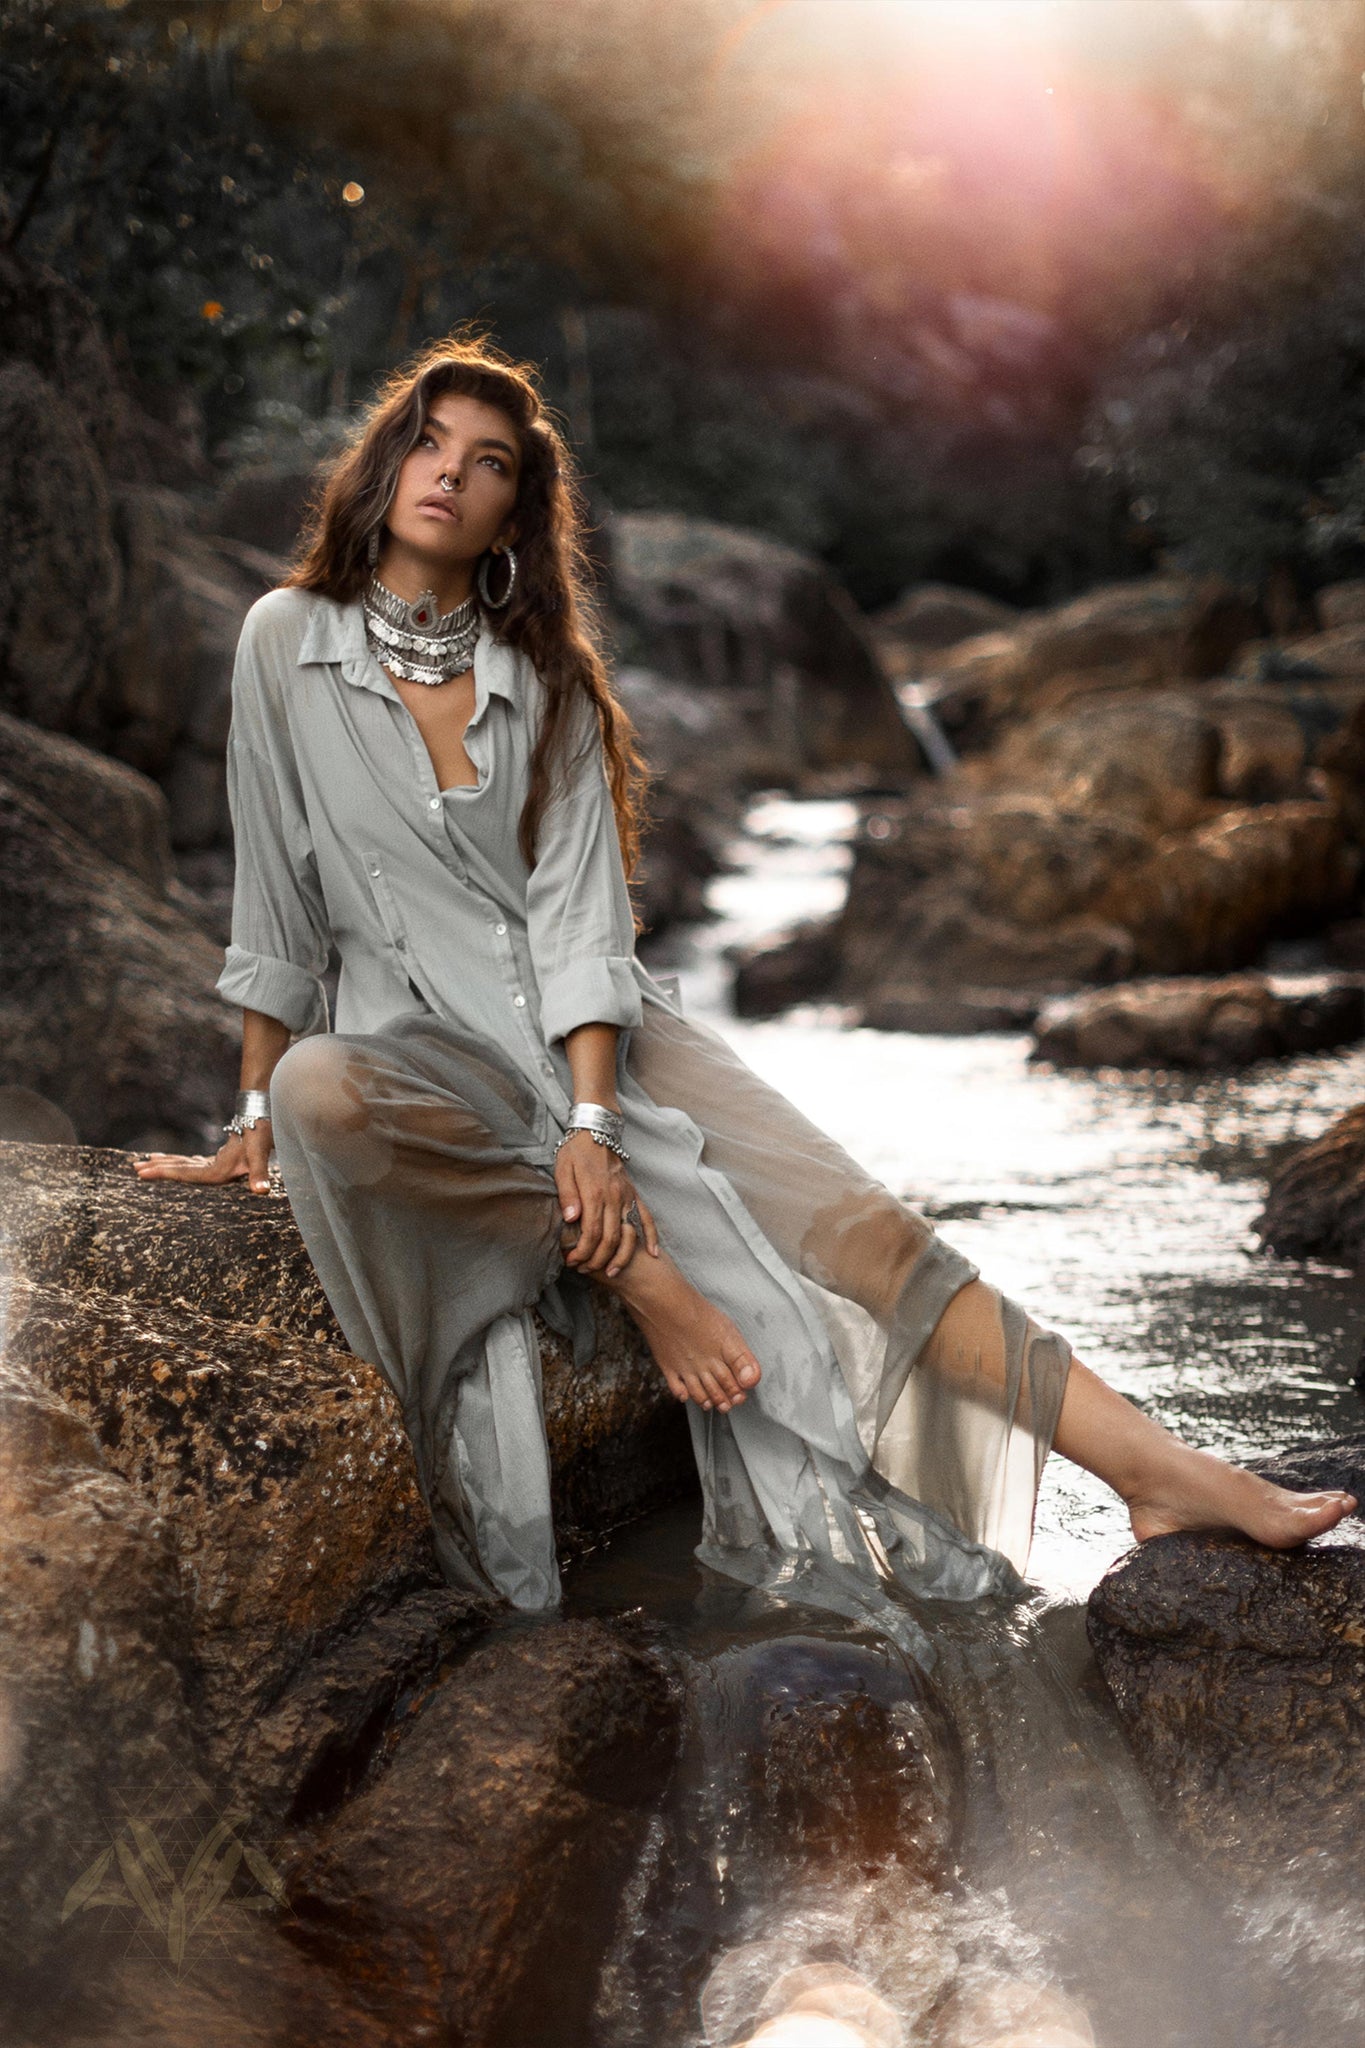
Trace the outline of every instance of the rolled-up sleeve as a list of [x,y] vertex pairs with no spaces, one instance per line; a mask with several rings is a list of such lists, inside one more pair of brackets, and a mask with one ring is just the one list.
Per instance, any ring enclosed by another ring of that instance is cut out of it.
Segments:
[[329,956],[329,927],[300,794],[262,715],[256,659],[249,632],[244,628],[234,668],[232,717],[227,748],[227,788],[235,848],[235,873],[230,939],[215,989],[225,1001],[275,1017],[297,1036],[329,1030],[326,993],[321,980]]
[[634,973],[634,922],[595,711],[588,706],[571,743],[574,750],[561,787],[547,808],[538,839],[536,863],[529,878],[527,901],[528,938],[540,996],[541,1028],[547,1047],[584,1023],[603,1022],[627,1031],[641,1022],[641,999]]

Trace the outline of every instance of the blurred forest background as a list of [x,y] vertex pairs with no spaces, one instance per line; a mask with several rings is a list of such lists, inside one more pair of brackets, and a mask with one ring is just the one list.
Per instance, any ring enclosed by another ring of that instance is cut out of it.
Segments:
[[164,420],[202,482],[253,462],[287,466],[332,448],[376,377],[410,349],[469,315],[543,368],[600,502],[623,510],[665,507],[756,528],[819,554],[867,608],[934,577],[1031,605],[1158,564],[1221,573],[1282,608],[1365,562],[1365,150],[1361,150],[1365,15],[1358,0],[984,0],[311,0],[0,0],[0,245],[51,267],[92,298],[142,407]]

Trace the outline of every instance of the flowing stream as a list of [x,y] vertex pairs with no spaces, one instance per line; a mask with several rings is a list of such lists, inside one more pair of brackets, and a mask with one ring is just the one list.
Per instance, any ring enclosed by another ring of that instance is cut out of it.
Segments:
[[[1054,1456],[1042,1484],[1028,1603],[1008,1611],[918,1610],[936,1651],[931,1688],[875,1635],[720,1584],[692,1561],[698,1511],[689,1503],[636,1526],[572,1574],[567,1602],[577,1612],[644,1611],[686,1672],[686,1741],[670,1808],[656,1820],[621,1916],[599,1997],[593,2048],[730,2048],[782,2005],[782,1984],[828,1975],[831,2018],[780,2036],[795,2048],[851,2048],[858,2041],[942,2048],[1074,2048],[1356,2048],[1365,2037],[1365,1915],[1295,1871],[1264,1873],[1237,1898],[1223,1897],[1167,1840],[1105,1703],[1084,1636],[1084,1597],[1131,1540],[1120,1503],[1098,1482]],[[838,906],[845,886],[852,806],[770,798],[757,803],[710,902],[718,916],[650,964],[678,975],[685,1007],[719,1027],[745,1059],[824,1127],[1118,1387],[1189,1439],[1236,1458],[1365,1429],[1355,1376],[1365,1335],[1365,1283],[1328,1265],[1282,1265],[1258,1253],[1250,1229],[1275,1159],[1365,1096],[1365,1049],[1265,1065],[1231,1077],[1061,1074],[1027,1064],[1027,1037],[879,1035],[816,1006],[758,1025],[728,1015],[725,948]],[[956,1839],[961,1882],[944,1880],[947,1837]]]

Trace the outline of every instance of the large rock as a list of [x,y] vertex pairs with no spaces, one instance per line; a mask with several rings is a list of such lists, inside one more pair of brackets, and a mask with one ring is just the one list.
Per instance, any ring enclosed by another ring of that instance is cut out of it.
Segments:
[[996,630],[958,643],[937,664],[944,688],[938,712],[960,743],[979,748],[1016,719],[1054,708],[1104,687],[1141,688],[1224,673],[1232,656],[1257,630],[1255,615],[1245,601],[1224,585],[1174,574],[1102,586],[1060,606],[1025,615],[1011,630]]
[[625,624],[629,657],[699,689],[727,696],[739,713],[750,749],[763,749],[770,765],[765,780],[790,783],[820,775],[881,782],[889,775],[912,776],[920,768],[918,748],[905,725],[863,619],[843,589],[815,558],[757,533],[668,512],[631,512],[611,516],[612,601]]
[[1162,837],[1145,860],[1117,874],[1089,908],[1092,915],[1120,926],[1133,936],[1136,972],[1154,974],[1195,973],[1239,967],[1253,960],[1270,937],[1311,930],[1342,914],[1353,902],[1360,872],[1360,850],[1346,839],[1340,814],[1330,801],[1308,798],[1263,805],[1229,808],[1187,834]]
[[[396,1399],[376,1368],[351,1356],[317,1282],[282,1190],[255,1196],[240,1182],[221,1187],[139,1180],[122,1151],[0,1144],[0,1238],[13,1287],[7,1354],[90,1425],[114,1467],[166,1516],[192,1602],[205,1738],[225,1767],[242,1768],[260,1716],[305,1667],[316,1646],[415,1587],[441,1587],[430,1529]],[[565,1344],[542,1328],[547,1429],[554,1472],[556,1527],[565,1554],[696,1482],[684,1417],[618,1306],[602,1300],[596,1357],[576,1368]],[[463,1626],[469,1603],[451,1593],[437,1629]]]
[[970,638],[1009,630],[1019,621],[1018,609],[974,590],[940,583],[912,585],[898,600],[874,614],[868,622],[886,672],[897,682],[911,680],[936,671],[944,651]]
[[1315,798],[1223,810],[1187,832],[1159,834],[1119,812],[1088,813],[1022,795],[944,791],[932,805],[878,804],[858,833],[848,898],[831,935],[839,960],[830,991],[841,1000],[875,1008],[894,990],[926,993],[1006,992],[1030,1002],[1140,975],[1223,972],[1253,962],[1269,937],[1320,925],[1350,906],[1359,870],[1359,852],[1345,840],[1335,806]]
[[242,616],[280,567],[247,543],[196,533],[193,502],[175,484],[200,481],[175,429],[144,414],[118,371],[92,305],[50,271],[0,251],[0,709],[56,732],[67,733],[161,780],[170,799],[172,842],[187,848],[224,843],[228,835],[223,763],[232,658]]
[[[177,1562],[171,1517],[114,1468],[90,1423],[7,1355],[0,1376],[0,1785],[0,1873],[8,1906],[0,1936],[0,2025],[16,2045],[60,2040],[70,2048],[179,2048],[190,2038],[208,2048],[271,2048],[286,2014],[303,2038],[376,2048],[391,2037],[338,1982],[300,1957],[277,1930],[284,1886],[273,1861],[276,1819],[249,1778],[218,1778],[201,1739],[192,1600]],[[371,1723],[352,1719],[352,1744],[377,1740],[373,1695],[381,1689],[381,1658],[370,1654]],[[321,1663],[311,1675],[311,1705],[325,1714]],[[362,1630],[346,1646],[356,1658]]]
[[[366,2002],[386,2016],[393,2040],[423,2036],[503,2048],[552,2036],[567,2045],[584,2043],[600,1961],[610,1938],[617,1903],[673,1760],[678,1717],[675,1689],[660,1656],[620,1624],[581,1620],[525,1628],[477,1646],[451,1681],[430,1692],[380,1778],[290,1850],[284,1873],[301,1949],[365,1990]],[[553,1986],[553,2020],[545,2003]]]
[[[196,1150],[213,1143],[236,1086],[240,1057],[240,1019],[213,991],[223,954],[174,902],[77,834],[53,811],[0,774],[0,860],[5,878],[0,924],[4,976],[0,991],[0,1083],[35,1089],[68,1114],[85,1142],[115,1142],[157,1131],[156,1143]],[[139,806],[132,785],[112,777],[100,790],[107,827],[123,811],[139,818],[129,851],[143,866],[159,864],[154,804]],[[50,761],[49,794],[66,799],[52,784],[70,764]],[[30,775],[41,755],[36,744],[18,765]]]
[[[302,2038],[378,2047],[427,1995],[454,2012],[467,1996],[488,2041],[529,2025],[522,1976],[562,1975],[566,2002],[590,1996],[593,1960],[673,1748],[670,1678],[647,1646],[598,1624],[517,1626],[475,1666],[459,1661],[489,1626],[494,1606],[443,1583],[396,1399],[377,1370],[347,1353],[281,1193],[138,1181],[127,1153],[54,1145],[0,1144],[0,1262],[6,1279],[0,1478],[6,1510],[0,1535],[0,1858],[10,1910],[0,1945],[0,2003],[7,2039],[38,2040],[58,1992],[63,2041],[89,2048],[135,2039],[158,2047],[265,2048],[290,2027]],[[684,1418],[614,1304],[603,1303],[597,1357],[580,1370],[543,1330],[546,1404],[562,1547],[571,1549],[696,1480]],[[376,1814],[401,1858],[376,1888],[394,1902],[395,1944],[380,1983],[348,1912],[366,1913]],[[179,1937],[174,1892],[197,1851],[212,1897],[189,1888]],[[184,1938],[191,1971],[182,1977],[166,1941]],[[301,1885],[293,1915],[283,1873]]]
[[[1292,1552],[1268,1550],[1241,1538],[1189,1532],[1150,1540],[1128,1554],[1100,1581],[1089,1599],[1088,1636],[1134,1753],[1156,1796],[1185,1840],[1245,1881],[1270,1859],[1304,1858],[1317,1871],[1354,1849],[1365,1778],[1365,1549],[1330,1541]],[[1365,1488],[1365,1458],[1357,1445],[1328,1446],[1266,1466],[1278,1482],[1312,1490],[1321,1484]]]
[[5,780],[31,798],[107,860],[139,877],[156,894],[166,898],[174,893],[175,872],[169,834],[167,804],[161,789],[148,777],[73,740],[0,712],[0,768]]
[[1357,619],[1317,634],[1276,641],[1256,641],[1246,645],[1234,666],[1234,673],[1257,681],[1267,678],[1307,681],[1332,678],[1365,680],[1365,621]]
[[105,680],[108,646],[116,631],[124,589],[123,565],[114,539],[110,486],[94,440],[57,391],[30,362],[0,361],[0,708],[66,730],[93,710]]
[[1059,1066],[1179,1067],[1225,1070],[1262,1059],[1330,1049],[1365,1036],[1365,983],[1342,976],[1271,980],[1263,975],[1243,974],[1213,980],[1193,978],[1140,981],[1047,1004],[1036,1017],[1033,1056]]
[[970,588],[940,583],[921,583],[906,590],[899,599],[874,614],[872,622],[878,633],[887,633],[924,650],[942,649],[987,631],[1008,630],[1020,620],[1018,608]]
[[1266,1204],[1252,1225],[1265,1249],[1290,1258],[1318,1258],[1352,1266],[1365,1266],[1365,1106],[1358,1106],[1339,1118],[1317,1139],[1295,1152],[1276,1172],[1268,1190]]

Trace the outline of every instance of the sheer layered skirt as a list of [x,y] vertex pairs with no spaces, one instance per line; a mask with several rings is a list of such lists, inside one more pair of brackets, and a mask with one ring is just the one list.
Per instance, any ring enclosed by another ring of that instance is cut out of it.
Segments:
[[[642,1024],[630,1034],[621,1086],[633,1182],[654,1213],[664,1246],[694,1285],[736,1322],[764,1369],[760,1386],[728,1416],[687,1407],[703,1490],[701,1558],[732,1577],[842,1608],[883,1610],[888,1589],[959,1599],[1016,1587],[1027,1560],[1038,1482],[1057,1421],[1071,1355],[1067,1344],[981,1278],[975,1267],[741,1060],[719,1035],[683,1016],[649,987]],[[552,1155],[560,1130],[533,1084],[492,1044],[429,1012],[398,1017],[378,1032],[300,1037],[279,1061],[271,1082],[273,1133],[286,1192],[320,1281],[351,1349],[380,1368],[400,1401],[443,1571],[451,1582],[493,1589],[527,1609],[552,1605],[558,1593],[534,1310],[555,1286],[563,1261]]]

